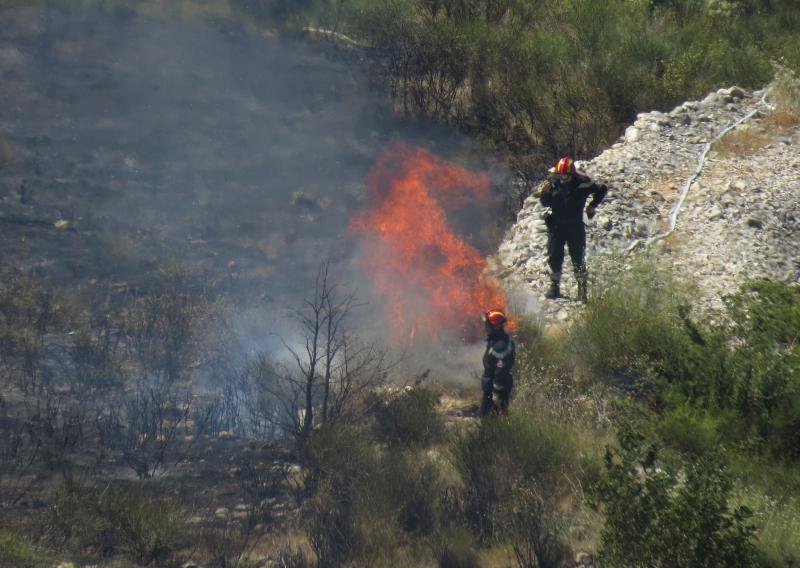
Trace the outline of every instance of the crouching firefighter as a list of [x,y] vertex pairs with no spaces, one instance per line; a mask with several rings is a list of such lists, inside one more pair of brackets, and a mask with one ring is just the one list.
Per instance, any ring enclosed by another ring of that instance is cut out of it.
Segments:
[[560,283],[565,243],[568,248],[577,284],[579,300],[585,303],[587,299],[588,274],[584,259],[586,238],[583,216],[584,206],[590,195],[592,199],[585,210],[589,219],[594,217],[596,208],[606,196],[608,186],[596,182],[584,175],[576,172],[574,162],[569,156],[564,156],[551,171],[551,175],[545,181],[539,194],[541,205],[551,208],[549,214],[545,217],[548,233],[548,262],[550,270],[550,287],[546,293],[548,300],[560,297]]
[[505,414],[507,412],[513,387],[513,378],[512,371],[515,359],[515,344],[504,328],[507,318],[503,311],[496,309],[492,309],[482,315],[487,334],[486,340],[487,344],[483,357],[483,365],[484,369],[482,379],[483,400],[481,406],[481,415],[484,416],[495,409],[494,397],[495,393],[499,400],[499,412]]

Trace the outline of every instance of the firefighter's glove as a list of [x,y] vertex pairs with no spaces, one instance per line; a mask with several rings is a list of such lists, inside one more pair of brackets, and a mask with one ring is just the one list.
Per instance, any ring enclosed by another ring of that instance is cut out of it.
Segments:
[[595,208],[591,205],[586,208],[586,214],[589,219],[591,219],[595,216],[596,212]]

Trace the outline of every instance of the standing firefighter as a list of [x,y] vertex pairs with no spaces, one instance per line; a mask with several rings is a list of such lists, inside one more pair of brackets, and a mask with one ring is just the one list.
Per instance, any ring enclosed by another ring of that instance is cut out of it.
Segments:
[[500,413],[506,413],[508,408],[513,384],[512,370],[515,359],[515,344],[504,328],[507,319],[503,311],[493,308],[482,315],[487,334],[487,344],[483,359],[484,370],[482,380],[483,400],[481,406],[481,415],[487,415],[494,407],[493,397],[496,392],[499,399],[499,409]]
[[578,297],[583,303],[587,301],[588,275],[584,259],[586,237],[583,216],[585,201],[592,195],[592,200],[585,209],[588,219],[594,218],[596,207],[601,203],[607,192],[607,186],[594,181],[587,176],[576,172],[574,162],[569,156],[563,156],[555,166],[540,192],[540,201],[543,206],[550,208],[550,212],[545,218],[548,231],[548,260],[551,284],[546,294],[546,298],[553,299],[560,297],[560,285],[561,273],[564,257],[564,246],[567,245],[578,287]]

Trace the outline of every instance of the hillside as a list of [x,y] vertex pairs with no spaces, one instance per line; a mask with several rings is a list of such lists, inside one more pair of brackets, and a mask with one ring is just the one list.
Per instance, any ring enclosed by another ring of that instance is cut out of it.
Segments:
[[[788,70],[764,91],[727,87],[667,112],[635,112],[669,107],[724,84],[758,89],[773,76],[773,60],[799,65],[796,0],[570,0],[548,4],[502,0],[0,0],[0,525],[0,568],[684,568],[793,568],[800,565],[800,307],[798,279],[800,87]],[[493,257],[518,195],[563,149],[594,158],[578,165],[612,188],[589,229],[592,293],[586,306],[574,301],[572,273],[566,270],[566,300],[538,300],[546,281],[541,207],[531,195]],[[485,327],[479,316],[489,306],[509,307],[516,352],[510,413],[479,417]]]
[[[702,100],[685,102],[668,113],[655,112],[641,113],[620,139],[594,159],[577,163],[580,170],[609,185],[609,194],[593,220],[587,221],[587,254],[590,273],[614,280],[613,271],[629,265],[641,254],[652,254],[673,266],[678,278],[696,283],[704,306],[720,307],[720,298],[737,290],[745,281],[764,278],[789,283],[800,283],[800,151],[800,126],[796,117],[777,107],[769,91],[749,92],[733,87],[713,92]],[[530,287],[541,296],[547,285],[546,230],[542,217],[544,209],[535,196],[528,198],[495,257],[500,273],[513,286]],[[546,315],[561,320],[575,305],[568,298],[542,304]],[[567,259],[564,272],[568,290],[573,277]]]

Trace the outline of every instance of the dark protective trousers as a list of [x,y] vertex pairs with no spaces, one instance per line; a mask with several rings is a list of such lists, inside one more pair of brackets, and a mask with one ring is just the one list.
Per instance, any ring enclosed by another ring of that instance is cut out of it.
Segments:
[[483,396],[481,407],[481,415],[487,415],[493,408],[494,404],[493,397],[496,391],[499,403],[499,411],[504,414],[508,411],[510,401],[511,393],[513,389],[514,382],[512,373],[502,373],[493,378],[484,376],[481,380],[482,384]]
[[584,260],[585,244],[585,228],[583,223],[578,223],[564,226],[552,225],[548,227],[548,263],[552,274],[561,274],[564,257],[564,250],[565,244],[568,248],[570,257],[576,273],[581,273],[585,272]]

